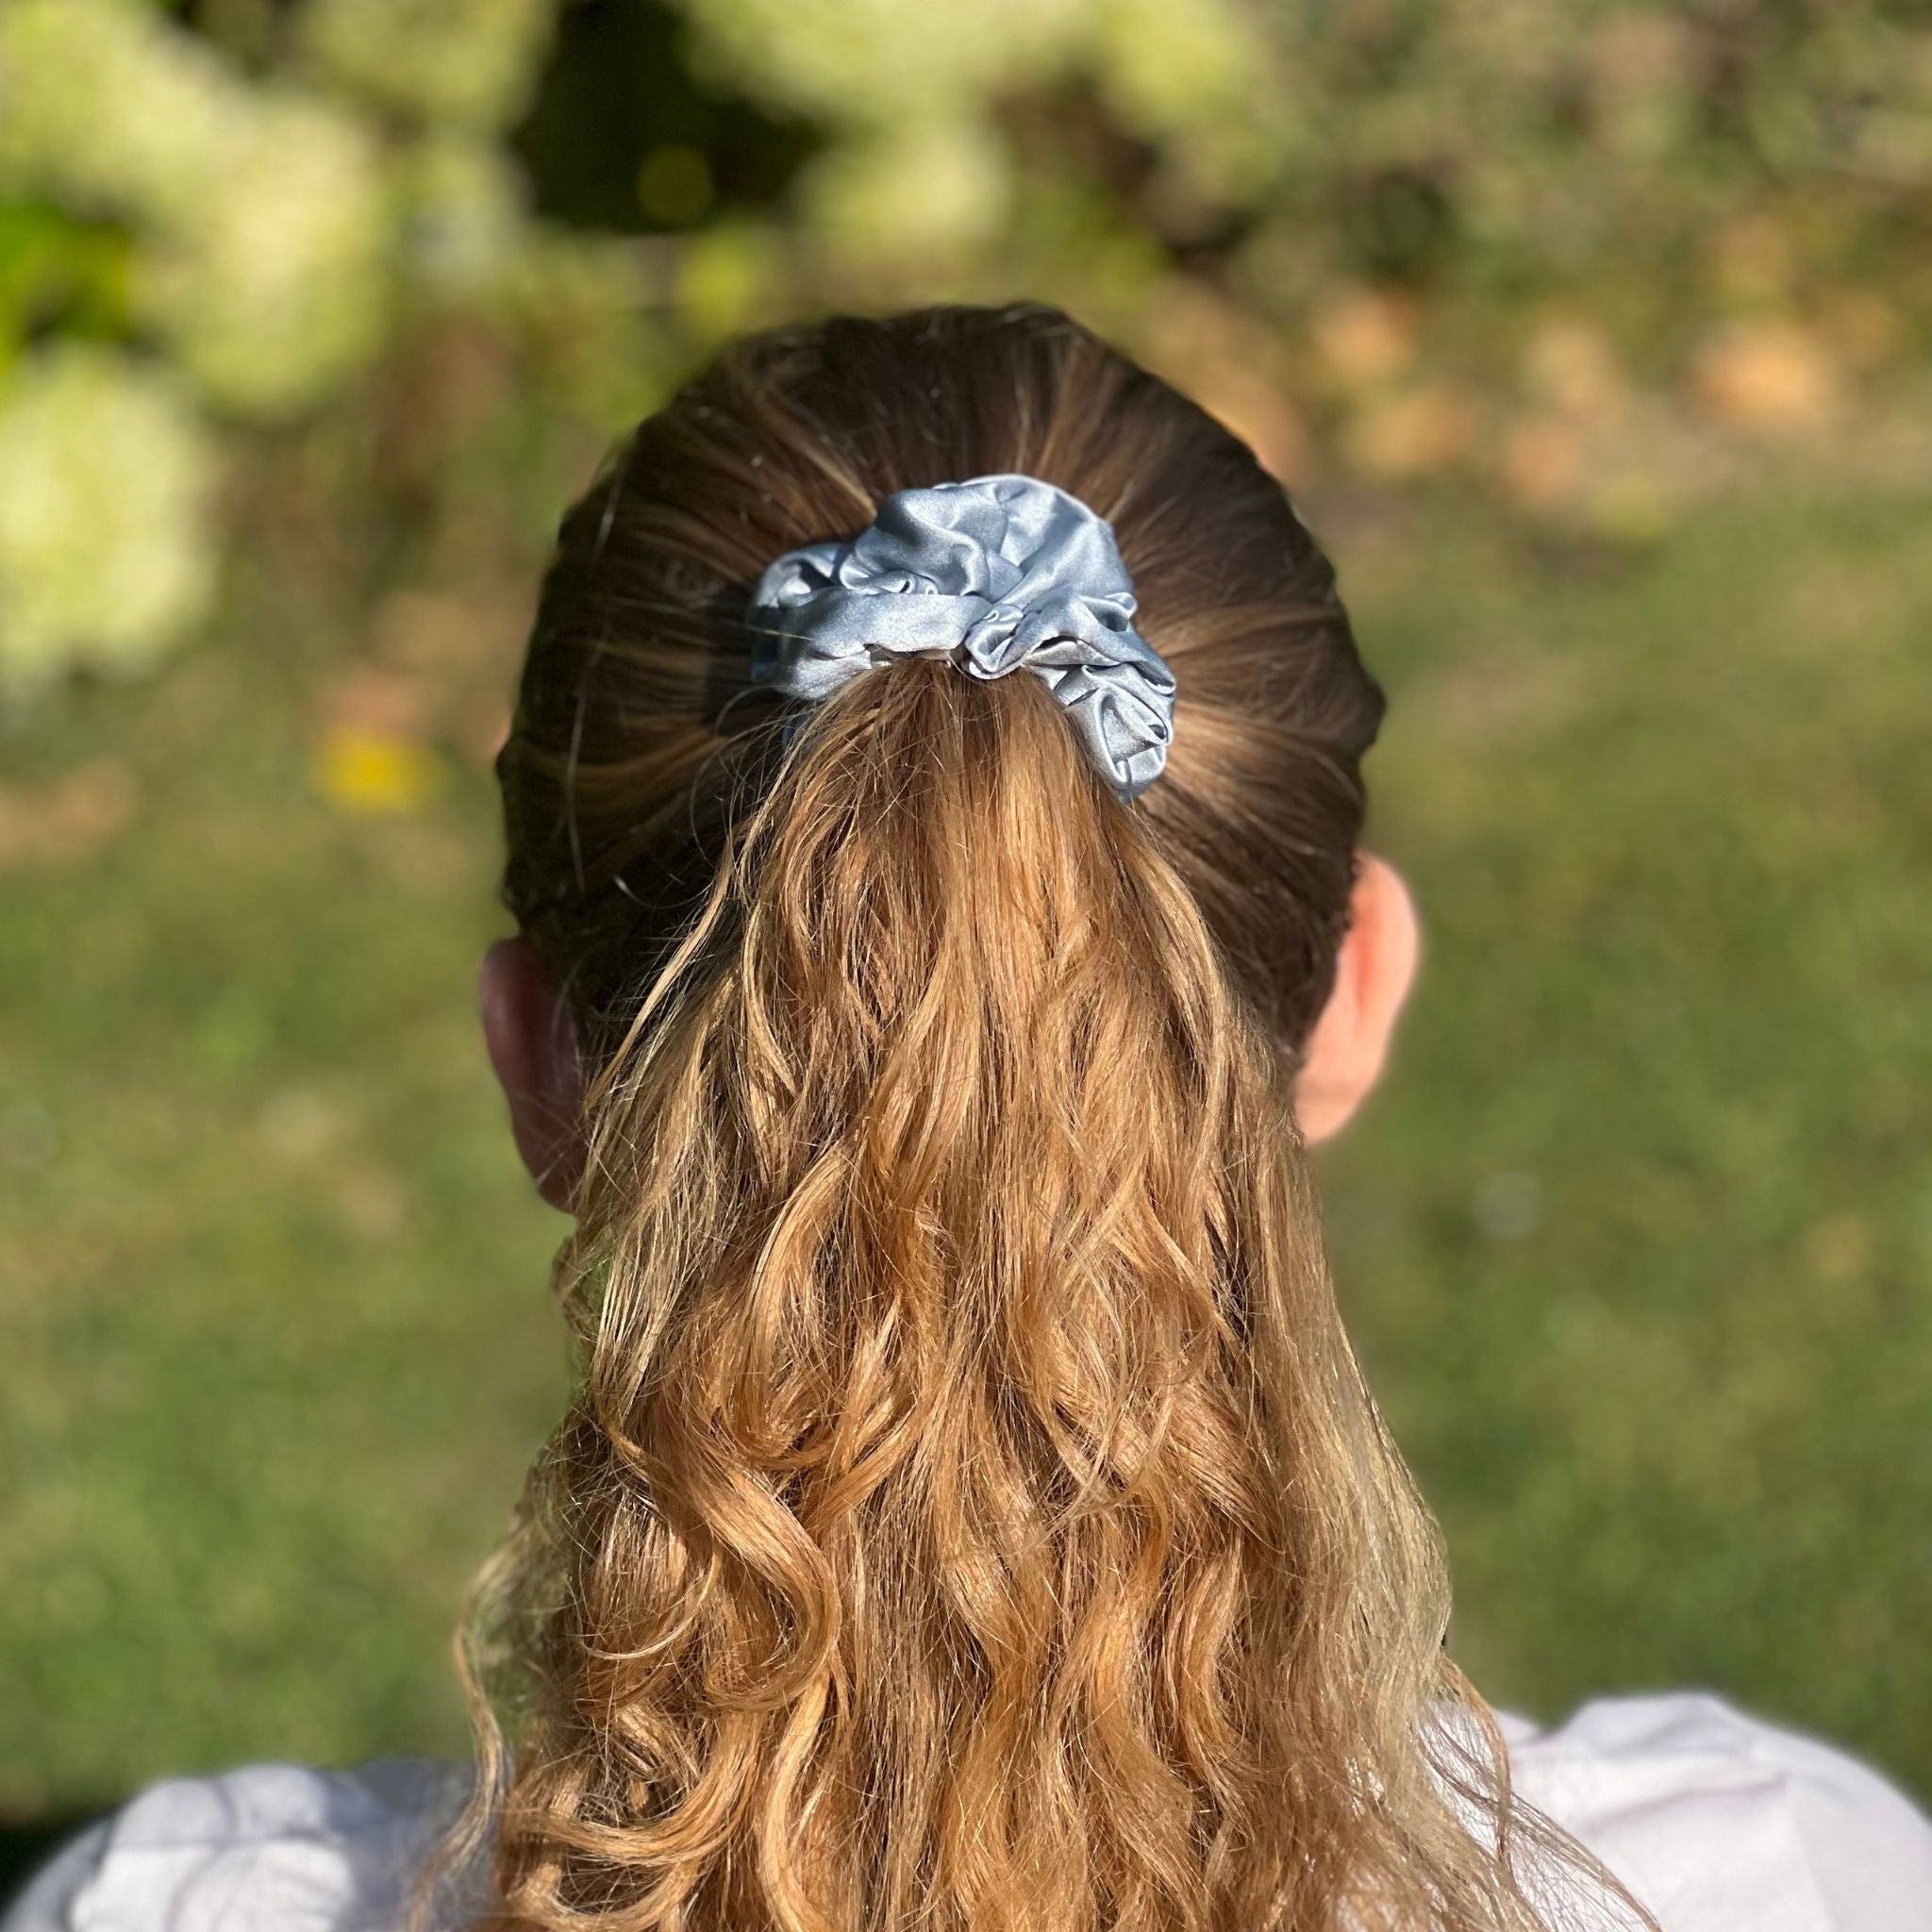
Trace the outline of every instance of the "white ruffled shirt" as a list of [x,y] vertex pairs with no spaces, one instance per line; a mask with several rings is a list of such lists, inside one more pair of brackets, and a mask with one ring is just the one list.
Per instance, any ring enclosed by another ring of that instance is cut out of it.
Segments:
[[[1932,1822],[1876,1771],[1832,1746],[1750,1716],[1711,1694],[1680,1692],[1591,1701],[1552,1729],[1499,1712],[1518,1791],[1590,1847],[1671,1932],[1932,1932]],[[158,1783],[65,1844],[0,1922],[0,1932],[398,1932],[420,1852],[459,1802],[469,1773],[450,1764],[391,1757],[348,1772],[274,1763]]]

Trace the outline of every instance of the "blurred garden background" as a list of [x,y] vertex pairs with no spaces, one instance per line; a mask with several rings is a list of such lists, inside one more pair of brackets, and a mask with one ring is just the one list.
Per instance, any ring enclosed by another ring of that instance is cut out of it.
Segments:
[[560,1228],[525,1186],[473,1028],[475,958],[497,932],[492,758],[548,538],[607,443],[736,330],[819,309],[1032,296],[1060,303],[1197,395],[1257,446],[1329,547],[1393,712],[1371,768],[1374,841],[1411,874],[1427,925],[1424,980],[1384,1093],[1322,1162],[1342,1293],[1379,1393],[1448,1534],[1459,1593],[1452,1646],[1493,1700],[1552,1721],[1589,1694],[1697,1684],[1856,1749],[1926,1802],[1932,1790],[1932,11],[1876,0],[0,0],[0,1824],[16,1867],[65,1824],[169,1772],[466,1748],[445,1636],[564,1392],[568,1362],[543,1279]]

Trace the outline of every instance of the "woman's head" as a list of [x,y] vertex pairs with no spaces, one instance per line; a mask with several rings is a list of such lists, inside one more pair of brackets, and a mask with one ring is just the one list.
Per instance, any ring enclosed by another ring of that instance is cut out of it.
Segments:
[[[878,321],[843,319],[743,341],[626,441],[564,523],[526,662],[514,733],[501,761],[509,851],[506,893],[522,927],[568,986],[570,1004],[591,1044],[618,1025],[711,882],[732,816],[770,785],[777,743],[770,698],[748,680],[756,634],[744,621],[747,591],[774,557],[804,542],[858,533],[894,491],[1008,470],[1058,483],[1111,523],[1140,596],[1139,622],[1179,681],[1177,735],[1165,773],[1138,804],[1213,931],[1232,980],[1288,1051],[1305,1050],[1336,980],[1338,950],[1348,929],[1365,800],[1359,764],[1382,719],[1383,696],[1358,658],[1330,564],[1249,448],[1192,403],[1057,311],[1029,308],[938,310]],[[1376,971],[1360,1002],[1386,1034],[1413,954],[1398,882],[1373,867],[1368,880]],[[1350,1034],[1341,1076],[1379,1060]],[[1347,1109],[1326,1099],[1314,1130]]]
[[[512,1749],[478,1703],[504,1925],[1038,1928],[1528,1924],[1492,1735],[1440,1649],[1448,1604],[1437,1539],[1356,1370],[1335,1307],[1302,1159],[1296,1085],[1333,1114],[1367,1083],[1413,956],[1399,884],[1357,861],[1362,758],[1382,714],[1321,552],[1243,444],[1056,311],[1025,308],[826,323],[742,341],[635,434],[563,525],[502,767],[518,943],[486,976],[486,1016],[527,1151],[576,1218],[559,1280],[583,1352],[583,1391],[537,1469],[518,1530],[486,1577],[470,1653],[511,1716]],[[1087,759],[1041,679],[973,679],[928,657],[878,665],[815,704],[795,734],[750,675],[749,590],[780,552],[858,533],[895,491],[997,473],[1053,482],[1109,521],[1140,600],[1136,624],[1178,682],[1166,771],[1128,806]]]

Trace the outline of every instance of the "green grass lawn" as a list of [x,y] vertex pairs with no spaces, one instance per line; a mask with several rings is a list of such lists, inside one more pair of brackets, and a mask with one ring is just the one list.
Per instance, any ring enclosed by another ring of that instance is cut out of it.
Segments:
[[[1806,501],[1770,485],[1692,520],[1658,553],[1582,571],[1532,556],[1483,509],[1445,500],[1330,532],[1367,652],[1394,698],[1389,735],[1372,761],[1374,841],[1410,874],[1425,915],[1424,975],[1384,1092],[1322,1164],[1343,1298],[1391,1419],[1447,1528],[1458,1586],[1455,1648],[1492,1699],[1549,1719],[1595,1693],[1695,1683],[1842,1741],[1932,1794],[1932,1151],[1931,551],[1926,497]],[[133,819],[85,855],[0,874],[0,1331],[8,1380],[0,1413],[0,1818],[25,1824],[106,1803],[156,1775],[271,1756],[328,1761],[464,1747],[445,1647],[462,1582],[493,1541],[565,1386],[565,1354],[544,1279],[560,1226],[524,1187],[472,1025],[474,958],[493,932],[494,793],[473,760],[416,811],[348,817],[314,790],[306,748],[319,655],[235,638],[182,658],[142,688],[76,693],[9,748],[17,789],[105,757],[133,774]]]

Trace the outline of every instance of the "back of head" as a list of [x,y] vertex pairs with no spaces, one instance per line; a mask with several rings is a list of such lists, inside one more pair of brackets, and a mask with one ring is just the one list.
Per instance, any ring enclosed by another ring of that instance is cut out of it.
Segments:
[[[1438,1540],[1357,1373],[1335,1307],[1291,1107],[1296,1057],[1333,980],[1364,804],[1358,766],[1382,713],[1322,553],[1244,444],[1058,311],[1030,307],[826,322],[742,341],[636,432],[562,525],[501,769],[509,842],[507,897],[562,984],[588,1064],[587,1150],[559,1288],[583,1348],[583,1391],[536,1471],[517,1531],[486,1575],[471,1634],[486,1776],[469,1825],[493,1828],[500,1926],[846,1932],[1535,1925],[1511,1847],[1563,1848],[1514,1807],[1488,1713],[1441,1653],[1448,1599]],[[1127,804],[1088,759],[1041,678],[971,678],[932,658],[883,661],[799,713],[751,677],[750,589],[780,552],[860,532],[893,491],[998,473],[1058,484],[1110,524],[1140,599],[1136,625],[1172,668],[1179,691],[1165,771]]]

